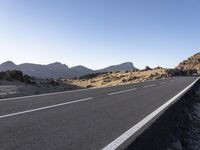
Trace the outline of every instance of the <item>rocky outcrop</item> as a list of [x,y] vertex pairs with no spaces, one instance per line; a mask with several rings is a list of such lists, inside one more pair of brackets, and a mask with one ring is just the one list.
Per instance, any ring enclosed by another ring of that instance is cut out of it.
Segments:
[[27,75],[25,75],[20,71],[16,70],[12,70],[12,71],[9,70],[5,72],[0,72],[0,80],[14,81],[12,80],[14,80],[22,82],[26,84],[30,84],[33,85],[35,84],[34,80],[35,79]]
[[190,57],[186,60],[185,60],[179,64],[176,68],[177,69],[181,70],[183,72],[188,75],[191,75],[200,74],[200,53],[198,53]]

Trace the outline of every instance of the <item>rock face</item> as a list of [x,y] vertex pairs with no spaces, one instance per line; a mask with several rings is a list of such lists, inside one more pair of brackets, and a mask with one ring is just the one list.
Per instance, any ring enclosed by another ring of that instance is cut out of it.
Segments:
[[0,67],[0,71],[14,70],[18,70],[23,72],[25,74],[39,78],[59,78],[66,77],[71,78],[79,76],[87,75],[88,74],[105,72],[120,71],[124,71],[137,69],[130,62],[117,65],[108,67],[100,70],[94,70],[87,68],[83,66],[77,66],[70,68],[66,65],[59,62],[57,62],[50,64],[46,65],[27,63],[17,65],[10,61],[8,61],[6,62],[1,64]]
[[180,70],[182,71],[186,73],[184,74],[192,75],[196,74],[200,74],[200,53],[198,53],[192,56],[186,60],[185,60],[179,64],[179,65],[175,68]]

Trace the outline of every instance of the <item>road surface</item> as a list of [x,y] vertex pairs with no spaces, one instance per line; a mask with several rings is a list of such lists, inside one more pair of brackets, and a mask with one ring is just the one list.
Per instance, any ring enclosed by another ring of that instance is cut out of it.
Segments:
[[165,107],[180,96],[190,88],[199,79],[196,77],[179,77],[175,78],[159,80],[127,85],[105,88],[80,90],[69,92],[64,92],[17,98],[5,99],[0,99],[0,149],[3,150],[81,150],[114,149],[125,142],[131,136],[139,132],[140,128],[155,117]]

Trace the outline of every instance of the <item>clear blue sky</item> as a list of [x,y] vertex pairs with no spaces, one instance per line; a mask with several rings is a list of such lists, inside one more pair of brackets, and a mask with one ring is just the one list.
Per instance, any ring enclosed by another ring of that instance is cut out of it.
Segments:
[[0,0],[0,63],[9,60],[13,61],[17,64],[27,62],[46,64],[57,61],[64,63],[70,66],[83,65],[94,69],[129,61],[133,62],[136,67],[143,68],[147,65],[154,67],[159,65],[165,67],[174,67],[182,60],[198,52],[200,45],[200,0],[62,0]]

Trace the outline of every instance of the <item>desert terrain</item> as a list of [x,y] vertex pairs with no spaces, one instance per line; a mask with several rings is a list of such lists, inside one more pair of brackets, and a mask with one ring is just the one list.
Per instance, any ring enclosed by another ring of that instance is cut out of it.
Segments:
[[120,85],[127,84],[142,82],[149,80],[153,80],[165,78],[171,77],[170,76],[167,69],[159,67],[152,69],[148,67],[147,67],[143,70],[139,71],[119,71],[115,72],[91,74],[77,78],[71,79],[66,80],[66,83],[74,85],[81,87],[87,88],[92,87],[107,87]]

